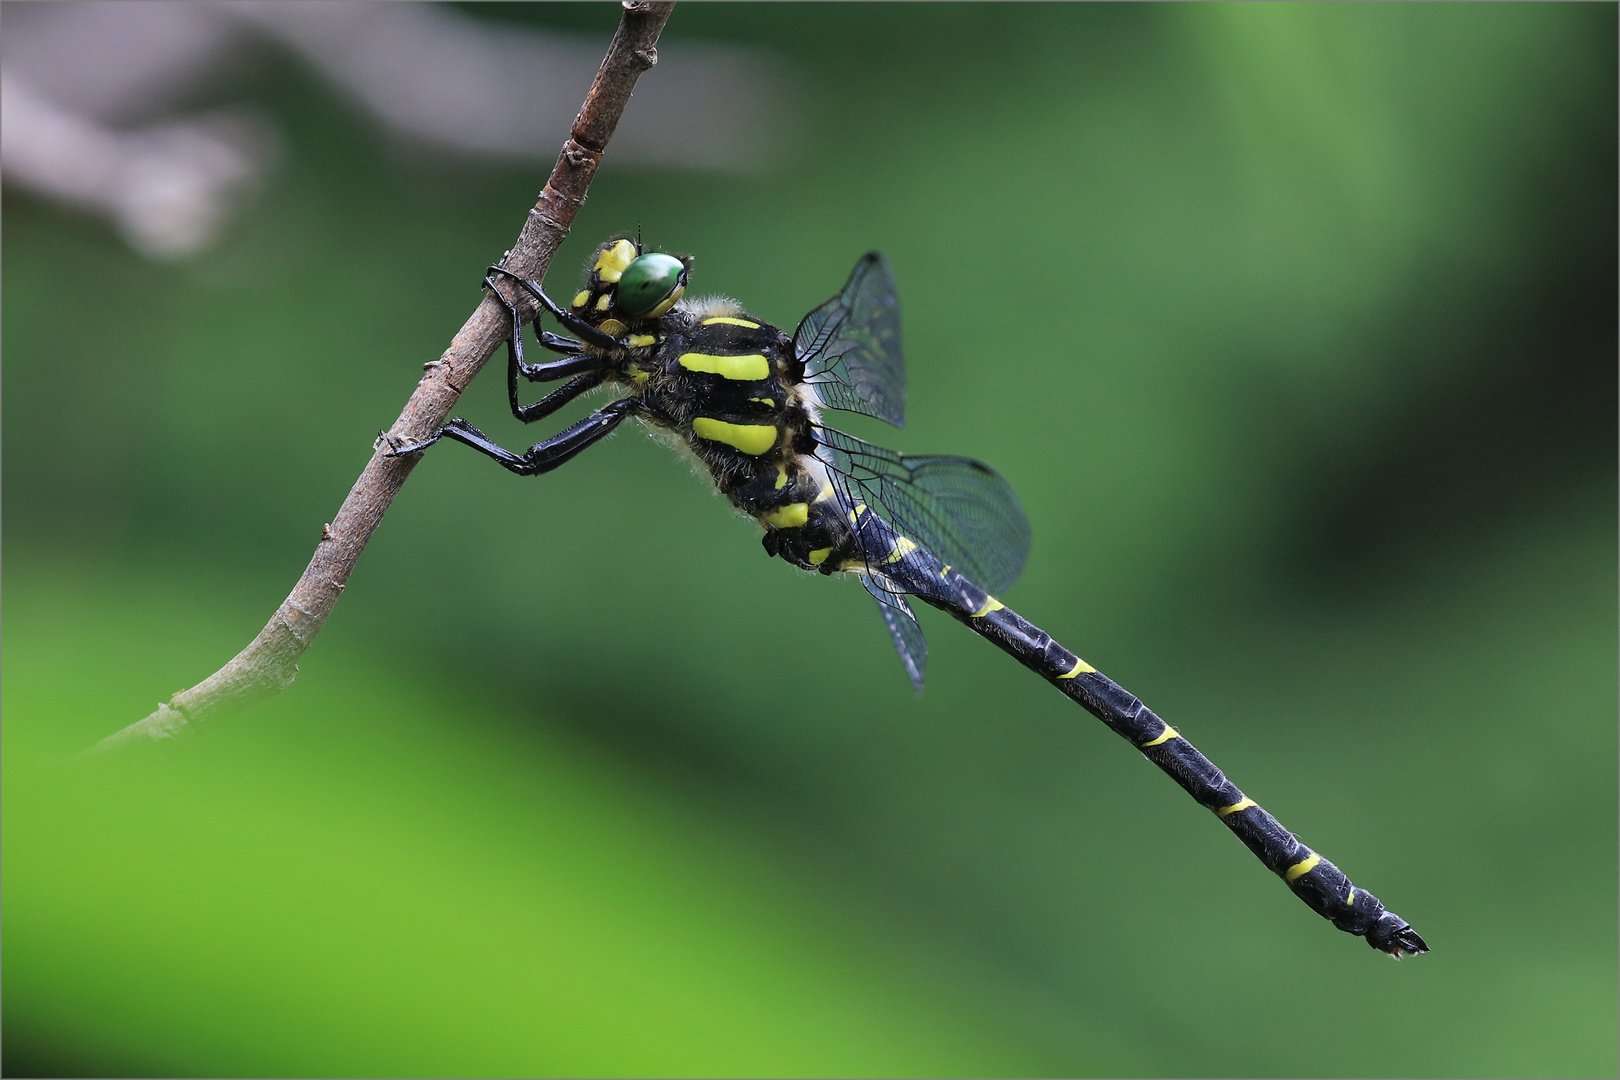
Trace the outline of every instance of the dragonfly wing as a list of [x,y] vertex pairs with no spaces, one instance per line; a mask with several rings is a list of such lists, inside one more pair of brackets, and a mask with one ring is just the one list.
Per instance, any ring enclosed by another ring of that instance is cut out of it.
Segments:
[[887,583],[876,579],[873,574],[860,574],[860,581],[877,603],[898,653],[915,690],[921,692],[926,671],[927,653],[926,639],[910,605],[903,595],[885,587]]
[[793,336],[797,355],[805,366],[804,383],[812,384],[825,407],[859,413],[904,427],[905,375],[895,280],[885,257],[874,251],[860,259],[841,293],[805,316]]
[[933,558],[951,565],[986,590],[997,593],[1011,586],[1023,569],[1032,540],[1028,520],[1011,485],[990,467],[969,458],[936,455],[912,456],[871,444],[840,431],[819,424],[814,431],[818,440],[817,457],[827,465],[840,496],[848,500],[847,511],[863,504],[923,550],[899,554],[887,530],[857,525],[856,532],[872,564],[897,564],[893,577],[900,579],[928,572]]

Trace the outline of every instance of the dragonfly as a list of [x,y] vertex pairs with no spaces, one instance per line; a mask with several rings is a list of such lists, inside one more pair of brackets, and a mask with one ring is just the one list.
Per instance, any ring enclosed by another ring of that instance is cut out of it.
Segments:
[[[645,249],[639,237],[615,236],[600,244],[587,261],[584,286],[564,308],[537,284],[496,264],[483,282],[508,315],[508,387],[511,413],[524,424],[541,420],[591,390],[610,385],[622,394],[580,421],[518,453],[506,449],[463,418],[454,418],[427,439],[390,450],[393,455],[418,454],[444,437],[465,444],[520,476],[541,475],[561,466],[633,417],[670,434],[703,465],[722,494],[762,526],[764,551],[807,572],[856,576],[877,605],[911,683],[920,691],[926,674],[927,645],[912,603],[940,609],[1041,677],[1129,742],[1231,831],[1314,912],[1395,959],[1430,951],[1416,930],[1281,825],[1183,736],[1130,693],[996,598],[1021,575],[1031,543],[1028,519],[1011,485],[991,467],[967,457],[905,454],[864,441],[827,423],[827,412],[856,413],[902,427],[905,420],[905,368],[895,279],[888,261],[877,251],[861,257],[841,292],[804,316],[791,336],[724,297],[688,298],[691,258]],[[536,341],[558,357],[531,363],[524,357],[522,308],[536,306]],[[524,381],[562,384],[533,403],[520,403]],[[572,337],[539,329],[538,308],[550,314]]]

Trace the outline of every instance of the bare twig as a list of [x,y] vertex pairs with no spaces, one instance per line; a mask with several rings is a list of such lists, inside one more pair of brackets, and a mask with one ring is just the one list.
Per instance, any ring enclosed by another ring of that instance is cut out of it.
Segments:
[[[406,445],[427,438],[443,424],[462,391],[507,336],[509,324],[498,302],[486,297],[437,361],[428,363],[424,375],[393,427],[378,439],[376,451],[330,524],[323,525],[321,538],[303,576],[257,637],[227,664],[197,685],[179,692],[150,715],[99,742],[91,752],[179,737],[201,722],[282,692],[296,677],[298,659],[324,624],[367,542],[415,464],[416,457],[386,457],[389,445]],[[638,77],[656,62],[656,43],[674,3],[624,1],[621,22],[551,175],[503,265],[528,278],[542,279],[555,253],[568,232]]]

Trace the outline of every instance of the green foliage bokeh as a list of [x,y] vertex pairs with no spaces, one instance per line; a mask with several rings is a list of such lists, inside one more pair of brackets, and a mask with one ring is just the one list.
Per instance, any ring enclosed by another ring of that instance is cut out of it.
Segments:
[[[144,263],[99,224],[9,192],[5,204],[5,1070],[129,1074],[1612,1075],[1616,1068],[1615,8],[1611,5],[685,6],[677,9],[660,50],[702,37],[771,49],[800,89],[787,161],[752,175],[604,167],[549,282],[562,295],[598,238],[640,225],[650,244],[697,255],[693,282],[786,327],[837,288],[860,253],[881,247],[900,279],[910,380],[907,429],[848,426],[909,451],[966,453],[991,462],[1018,487],[1037,536],[1026,576],[1003,598],[1150,703],[1288,825],[1422,930],[1436,953],[1398,966],[1317,920],[1140,756],[986,644],[928,613],[930,685],[913,696],[863,591],[789,571],[666,449],[628,430],[547,478],[521,482],[454,445],[432,451],[403,490],[289,694],[170,754],[77,764],[69,757],[216,667],[261,626],[412,386],[477,301],[479,272],[516,234],[542,171],[447,162],[393,144],[288,61],[264,60],[240,81],[287,132],[281,173],[219,248],[183,266]],[[487,6],[477,16],[609,33],[614,8]],[[526,441],[490,372],[458,409],[511,447]]]

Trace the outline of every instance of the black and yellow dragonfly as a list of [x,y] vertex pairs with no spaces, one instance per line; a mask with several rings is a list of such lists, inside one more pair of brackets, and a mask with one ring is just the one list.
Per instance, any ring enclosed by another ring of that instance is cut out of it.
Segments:
[[[1027,519],[1010,485],[987,465],[963,457],[906,455],[868,443],[827,424],[823,411],[842,410],[904,425],[905,375],[895,283],[887,261],[875,252],[862,257],[841,293],[805,316],[791,336],[722,298],[687,299],[688,260],[644,249],[639,241],[617,236],[597,247],[588,264],[585,286],[564,309],[534,283],[495,266],[485,283],[511,315],[508,382],[512,413],[525,423],[544,418],[590,389],[609,383],[625,393],[553,437],[513,454],[463,419],[453,419],[429,440],[393,451],[416,454],[443,436],[469,445],[521,476],[554,470],[632,416],[675,434],[707,468],[719,490],[762,525],[765,551],[809,572],[855,574],[875,599],[913,685],[923,684],[928,650],[910,601],[941,609],[1042,677],[1132,744],[1222,822],[1305,903],[1340,929],[1397,958],[1429,951],[1417,931],[1279,824],[1173,728],[1135,697],[994,597],[1019,577],[1031,542]],[[532,365],[524,358],[519,304],[502,292],[497,277],[529,295],[575,337],[537,330],[539,343],[561,357]],[[564,383],[532,404],[519,403],[520,381]]]

